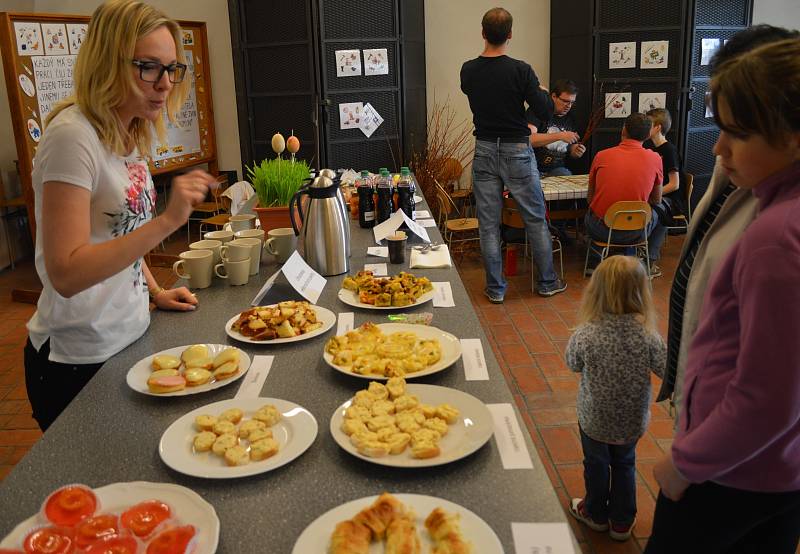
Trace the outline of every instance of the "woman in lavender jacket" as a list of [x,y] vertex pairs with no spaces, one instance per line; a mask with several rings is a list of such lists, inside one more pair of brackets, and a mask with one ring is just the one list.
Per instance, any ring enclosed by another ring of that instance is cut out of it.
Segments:
[[653,468],[661,490],[657,503],[652,534],[645,552],[649,554],[666,552],[794,554],[800,538],[800,349],[797,344],[800,333],[800,38],[769,44],[722,64],[711,83],[711,106],[722,133],[714,149],[731,181],[740,189],[750,189],[760,205],[757,216],[711,278],[697,332],[689,350],[685,380],[685,405],[671,452]]

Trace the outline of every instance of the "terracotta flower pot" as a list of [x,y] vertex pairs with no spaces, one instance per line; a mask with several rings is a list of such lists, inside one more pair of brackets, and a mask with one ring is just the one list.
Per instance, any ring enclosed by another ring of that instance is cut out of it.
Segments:
[[292,227],[288,206],[282,207],[268,207],[266,208],[258,207],[253,208],[259,219],[262,228],[265,232],[277,228]]

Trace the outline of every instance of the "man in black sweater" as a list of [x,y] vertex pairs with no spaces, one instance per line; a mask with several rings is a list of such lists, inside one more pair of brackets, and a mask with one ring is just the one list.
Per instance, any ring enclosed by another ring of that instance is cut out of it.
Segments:
[[503,8],[493,8],[484,15],[482,25],[485,48],[480,56],[463,64],[461,71],[461,89],[468,97],[475,127],[476,142],[472,173],[480,230],[480,243],[486,274],[486,295],[492,303],[503,303],[507,283],[503,274],[500,241],[504,186],[509,190],[519,207],[539,274],[537,292],[543,296],[552,296],[566,289],[566,285],[557,276],[553,268],[552,241],[546,218],[545,202],[535,158],[529,141],[530,133],[525,114],[525,101],[540,120],[550,120],[554,107],[547,90],[540,88],[538,79],[529,64],[506,56],[507,42],[511,37],[512,15]]

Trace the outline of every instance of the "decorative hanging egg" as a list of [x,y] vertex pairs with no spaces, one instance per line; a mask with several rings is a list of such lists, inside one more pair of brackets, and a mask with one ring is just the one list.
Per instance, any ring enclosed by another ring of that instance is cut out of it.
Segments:
[[290,153],[295,154],[299,151],[300,147],[300,141],[296,136],[292,135],[286,141],[286,148]]
[[271,140],[271,144],[273,151],[277,154],[281,154],[285,150],[286,146],[286,142],[284,138],[279,132],[273,135]]

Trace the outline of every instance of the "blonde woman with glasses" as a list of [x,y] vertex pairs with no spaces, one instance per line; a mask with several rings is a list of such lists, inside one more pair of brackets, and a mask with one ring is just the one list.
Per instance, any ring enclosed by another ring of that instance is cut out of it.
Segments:
[[139,338],[149,326],[148,291],[160,309],[193,310],[198,302],[186,288],[164,290],[156,283],[142,256],[185,223],[196,204],[203,201],[216,179],[205,171],[196,170],[173,179],[170,197],[164,213],[152,219],[155,192],[146,160],[154,133],[162,141],[165,137],[164,113],[175,114],[186,96],[186,65],[177,23],[149,5],[129,0],[111,0],[96,8],[74,68],[74,95],[56,107],[47,119],[47,127],[35,157],[32,177],[37,228],[35,265],[43,286],[36,313],[28,323],[29,337],[25,350],[26,386],[34,417],[44,431],[108,359]]

